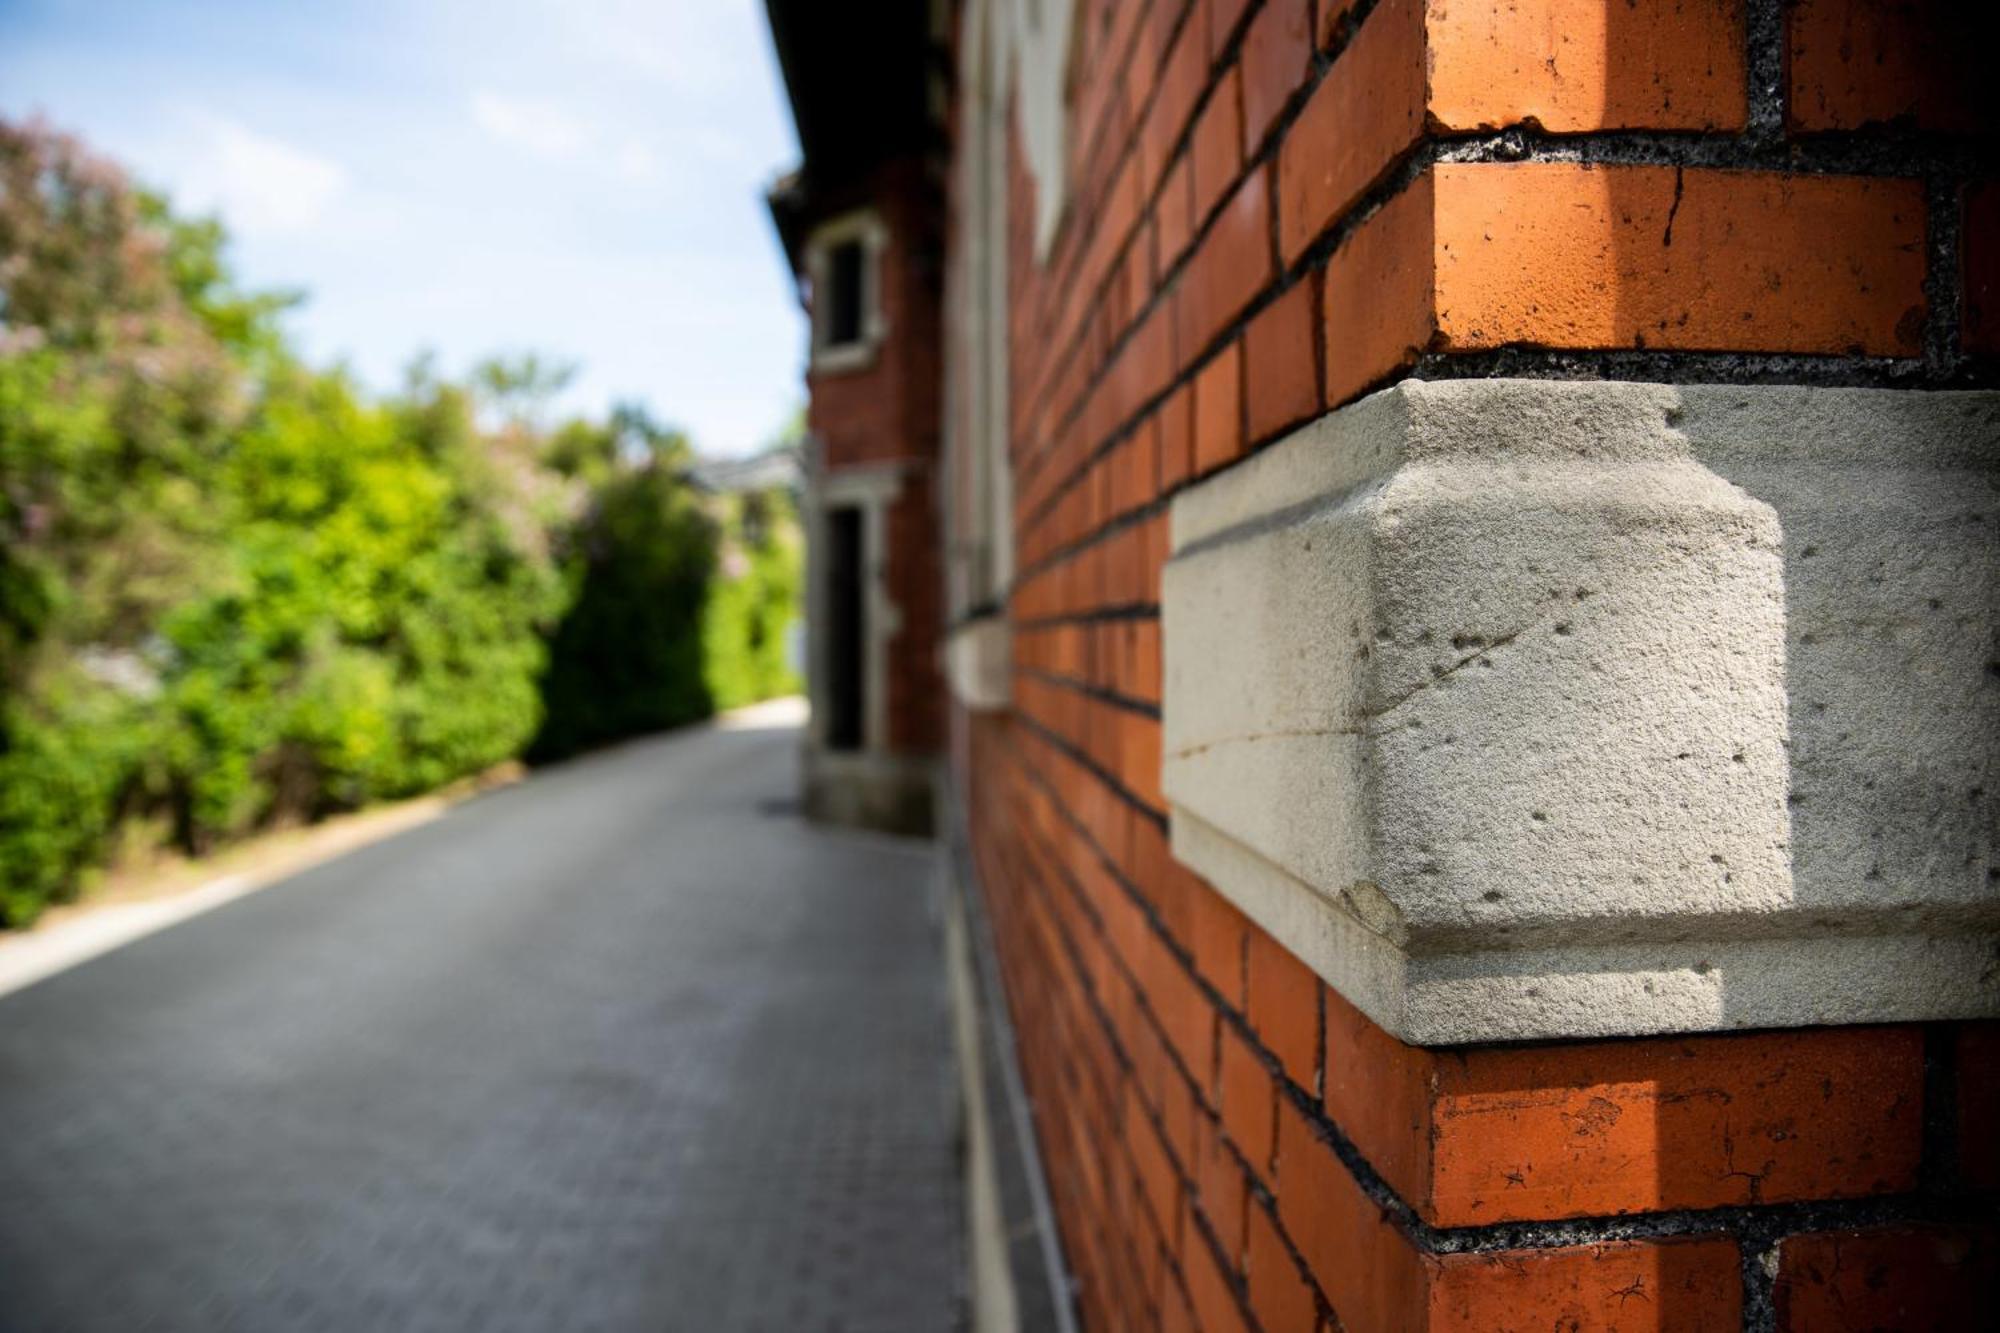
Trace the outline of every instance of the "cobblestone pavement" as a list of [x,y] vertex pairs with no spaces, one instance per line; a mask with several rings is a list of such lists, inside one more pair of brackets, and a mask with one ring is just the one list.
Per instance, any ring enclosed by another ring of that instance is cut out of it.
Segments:
[[416,829],[0,1000],[0,1330],[950,1330],[963,1306],[950,1042],[925,856],[914,844],[810,829],[791,812],[796,729],[703,730],[638,744],[541,774]]

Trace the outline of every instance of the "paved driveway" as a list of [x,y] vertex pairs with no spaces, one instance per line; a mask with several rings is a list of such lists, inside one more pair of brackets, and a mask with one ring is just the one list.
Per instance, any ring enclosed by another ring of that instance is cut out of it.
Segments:
[[630,746],[541,774],[413,830],[0,1000],[0,1329],[950,1330],[959,1322],[961,1246],[949,1039],[925,856],[911,844],[809,829],[793,813],[795,729],[702,730]]

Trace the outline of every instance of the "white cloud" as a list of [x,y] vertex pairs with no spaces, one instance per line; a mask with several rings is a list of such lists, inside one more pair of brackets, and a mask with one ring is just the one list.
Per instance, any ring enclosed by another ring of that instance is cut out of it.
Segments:
[[185,159],[182,189],[189,202],[200,208],[218,210],[237,231],[250,236],[307,231],[317,224],[349,183],[348,173],[336,162],[213,113],[193,111],[188,118],[195,134],[181,149]]
[[586,150],[594,137],[588,125],[562,108],[547,101],[512,98],[481,90],[471,99],[474,121],[497,140],[545,158],[571,158]]

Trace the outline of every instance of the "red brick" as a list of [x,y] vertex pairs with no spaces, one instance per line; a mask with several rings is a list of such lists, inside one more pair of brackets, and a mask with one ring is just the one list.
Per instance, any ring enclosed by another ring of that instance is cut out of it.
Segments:
[[1747,110],[1742,0],[1607,5],[1603,0],[1512,0],[1506,4],[1431,3],[1428,16],[1429,114],[1434,125],[1451,130],[1494,129],[1533,120],[1553,133],[1618,128],[1733,130],[1743,127]]
[[1870,1231],[1823,1232],[1786,1238],[1779,1246],[1779,1269],[1774,1293],[1779,1333],[1844,1333],[1848,1330],[1895,1330],[1899,1333],[1945,1333],[1991,1326],[1996,1292],[2000,1292],[2000,1235],[1990,1228],[1964,1229],[1911,1227]]
[[1233,460],[1243,452],[1241,385],[1241,342],[1232,342],[1224,351],[1197,374],[1194,385],[1196,431],[1194,445],[1195,472],[1203,475]]
[[1182,1182],[1157,1129],[1136,1095],[1127,1089],[1122,1137],[1132,1158],[1143,1201],[1163,1235],[1172,1236],[1177,1230],[1182,1198]]
[[1227,1255],[1241,1256],[1245,1243],[1245,1217],[1248,1183],[1238,1159],[1223,1143],[1219,1125],[1204,1117],[1197,1123],[1196,1182],[1200,1209]]
[[1434,1191],[1426,1216],[1441,1226],[1896,1193],[1914,1187],[1921,1143],[1922,1042],[1914,1028],[1839,1028],[1803,1032],[1478,1049],[1438,1057],[1432,1127]]
[[2000,1191],[2000,1022],[1964,1023],[1954,1035],[1958,1171],[1961,1183],[1979,1190]]
[[1251,320],[1245,330],[1245,390],[1250,440],[1260,442],[1319,413],[1320,407],[1318,357],[1314,329],[1313,276],[1296,285]]
[[1924,319],[1924,208],[1921,182],[1911,180],[1555,163],[1444,164],[1436,169],[1436,327],[1453,348],[1497,347],[1512,343],[1577,348],[1631,347],[1913,356],[1919,353]]
[[1184,156],[1177,158],[1165,177],[1160,194],[1155,205],[1155,215],[1158,228],[1159,264],[1163,273],[1171,268],[1181,257],[1193,235],[1193,198],[1189,160]]
[[1372,1022],[1332,988],[1322,987],[1325,1032],[1323,1078],[1325,1112],[1372,1166],[1404,1200],[1421,1209],[1430,1194],[1429,1111],[1433,1057],[1429,1051],[1404,1044]]
[[1161,424],[1160,459],[1160,491],[1166,493],[1177,487],[1192,474],[1194,467],[1194,424],[1192,387],[1182,387],[1165,399],[1158,410]]
[[1183,1268],[1198,1327],[1206,1333],[1250,1333],[1250,1327],[1243,1315],[1233,1284],[1233,1278],[1223,1272],[1212,1250],[1202,1238],[1193,1235],[1185,1249]]
[[1281,250],[1288,265],[1330,224],[1346,213],[1356,200],[1399,157],[1419,140],[1423,126],[1424,96],[1423,0],[1386,0],[1368,16],[1355,40],[1342,52],[1286,136],[1278,155],[1278,190]]
[[1279,1058],[1288,1077],[1306,1091],[1317,1094],[1320,1047],[1319,996],[1321,985],[1314,973],[1262,930],[1251,928],[1248,943],[1248,1021],[1263,1044]]
[[[1178,142],[1196,103],[1207,84],[1209,64],[1205,30],[1206,0],[1199,0],[1168,53],[1153,104],[1142,127],[1141,142],[1145,160],[1145,178],[1149,183],[1162,178],[1173,147]],[[1155,10],[1169,11],[1172,7],[1156,5]]]
[[1971,356],[2000,359],[2000,182],[1984,181],[1970,186],[1966,194],[1961,223],[1964,311],[1962,337],[1963,350]]
[[1212,59],[1219,57],[1249,4],[1249,0],[1209,0],[1209,47]]
[[1233,1028],[1224,1023],[1221,1030],[1219,1091],[1223,1124],[1229,1136],[1255,1173],[1268,1177],[1275,1143],[1276,1086],[1272,1075],[1253,1050]]
[[1233,1008],[1241,1010],[1245,1002],[1245,938],[1250,926],[1241,911],[1202,882],[1189,896],[1191,938],[1188,943],[1201,976]]
[[1435,309],[1435,181],[1427,172],[1349,235],[1331,259],[1324,278],[1325,405],[1336,408],[1386,376],[1412,363],[1437,340]]
[[1610,1333],[1705,1333],[1742,1327],[1742,1282],[1737,1244],[1724,1238],[1615,1243],[1554,1249],[1447,1255],[1431,1261],[1428,1333],[1542,1333],[1546,1330],[1594,1330]]
[[1980,82],[1996,34],[1990,6],[1938,0],[1793,0],[1787,15],[1788,123],[1800,131],[1850,130],[1881,122],[1902,122],[1925,130],[1991,132]]
[[1268,0],[1248,29],[1242,51],[1243,151],[1246,158],[1255,153],[1282,108],[1306,80],[1313,49],[1312,21],[1308,0]]
[[1236,318],[1273,277],[1268,214],[1267,172],[1258,169],[1247,176],[1216,219],[1184,271],[1177,296],[1178,352],[1183,366],[1197,357],[1218,333]]
[[1191,142],[1193,215],[1199,225],[1222,199],[1242,170],[1242,131],[1240,74],[1234,65],[1217,83],[1197,122]]
[[1249,1208],[1246,1274],[1252,1308],[1265,1333],[1315,1333],[1318,1318],[1317,1303],[1312,1290],[1286,1247],[1274,1220],[1260,1204]]
[[1414,1327],[1421,1319],[1425,1278],[1422,1262],[1410,1241],[1388,1221],[1289,1101],[1280,1100],[1276,1192],[1280,1221],[1344,1328],[1352,1333]]

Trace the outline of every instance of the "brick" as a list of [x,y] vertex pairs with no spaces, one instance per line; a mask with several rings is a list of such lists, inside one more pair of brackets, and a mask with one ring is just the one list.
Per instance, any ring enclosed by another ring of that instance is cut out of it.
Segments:
[[1846,1330],[1955,1331],[1990,1325],[1995,1290],[2000,1290],[2000,1236],[1991,1228],[1906,1227],[1868,1231],[1824,1232],[1790,1237],[1781,1242],[1774,1297],[1779,1333],[1829,1333]]
[[1288,1078],[1309,1092],[1317,1094],[1320,1041],[1319,980],[1301,961],[1261,930],[1253,927],[1249,932],[1247,1006],[1248,1021],[1262,1043],[1279,1059]]
[[1430,1193],[1429,1100],[1434,1057],[1429,1051],[1404,1044],[1373,1023],[1332,988],[1322,987],[1324,1014],[1324,1103],[1327,1115],[1383,1179],[1411,1205],[1421,1207]]
[[1797,131],[1850,130],[1885,122],[1900,122],[1925,130],[1964,132],[1991,131],[1993,123],[1984,116],[1979,78],[1994,35],[1990,7],[1940,0],[1794,0],[1787,13],[1787,121]]
[[[1209,64],[1204,25],[1207,0],[1199,0],[1169,50],[1152,106],[1141,130],[1141,145],[1145,160],[1145,179],[1150,182],[1159,180],[1207,82]],[[1154,6],[1167,13],[1172,6]]]
[[1277,166],[1281,252],[1289,265],[1422,135],[1424,107],[1424,50],[1421,0],[1386,0],[1371,13],[1310,98],[1280,147]]
[[1178,353],[1183,366],[1196,358],[1248,305],[1274,276],[1269,237],[1267,172],[1258,169],[1246,177],[1219,214],[1186,268],[1177,294]]
[[1193,235],[1193,199],[1189,158],[1177,158],[1165,177],[1160,194],[1155,203],[1160,270],[1168,271],[1181,257]]
[[2000,359],[2000,182],[1986,181],[1973,184],[1967,191],[1962,214],[1962,290],[1965,303],[1961,344],[1967,355]]
[[1245,1040],[1227,1023],[1221,1028],[1219,1086],[1222,1120],[1229,1137],[1255,1172],[1268,1177],[1275,1144],[1276,1085],[1271,1074]]
[[1241,385],[1241,341],[1229,344],[1223,352],[1198,373],[1194,383],[1195,423],[1194,462],[1196,474],[1205,474],[1235,459],[1243,451]]
[[1183,386],[1167,398],[1158,409],[1161,423],[1160,458],[1160,489],[1163,494],[1175,489],[1194,472],[1194,397],[1192,386]]
[[1427,172],[1349,235],[1332,257],[1325,275],[1324,310],[1325,399],[1327,407],[1339,407],[1390,374],[1411,364],[1436,341],[1434,266],[1435,254],[1435,179]]
[[1244,938],[1251,927],[1240,910],[1205,884],[1197,882],[1189,903],[1191,938],[1188,942],[1199,973],[1230,1007],[1241,1010],[1245,1002]]
[[1959,1178],[1963,1184],[1978,1190],[2000,1191],[2000,1021],[1962,1024],[1953,1035],[1956,1090],[1955,1112]]
[[1920,351],[1924,314],[1924,209],[1921,183],[1911,180],[1556,163],[1444,164],[1436,169],[1436,328],[1454,349],[1524,344],[1579,348],[1629,347],[1912,356]]
[[1249,440],[1258,443],[1320,413],[1319,362],[1314,327],[1313,286],[1316,276],[1308,276],[1251,319],[1245,330],[1245,390]]
[[1196,1318],[1196,1326],[1206,1333],[1250,1333],[1250,1327],[1235,1293],[1232,1276],[1225,1274],[1210,1246],[1198,1235],[1191,1238],[1183,1264],[1190,1299]]
[[1196,1156],[1196,1185],[1199,1208],[1226,1254],[1232,1256],[1242,1256],[1245,1244],[1246,1201],[1249,1193],[1247,1180],[1237,1157],[1224,1146],[1219,1126],[1205,1117],[1198,1122]]
[[1747,114],[1743,0],[1608,5],[1601,0],[1513,0],[1506,4],[1433,3],[1428,14],[1429,112],[1434,125],[1457,130],[1494,129],[1533,120],[1552,133],[1622,128],[1734,130],[1743,128]]
[[1223,198],[1242,170],[1241,85],[1238,69],[1234,65],[1215,85],[1214,93],[1201,112],[1191,140],[1193,214],[1198,226]]
[[1316,1333],[1318,1313],[1314,1294],[1287,1248],[1272,1217],[1260,1204],[1251,1208],[1248,1215],[1246,1273],[1251,1305],[1265,1333]]
[[1125,1098],[1123,1136],[1132,1159],[1142,1199],[1163,1234],[1171,1236],[1177,1228],[1182,1199],[1182,1182],[1157,1129],[1136,1095],[1128,1089]]
[[1212,59],[1219,58],[1249,4],[1249,0],[1209,0],[1209,48]]
[[1700,1239],[1613,1243],[1552,1249],[1445,1255],[1431,1262],[1428,1333],[1541,1333],[1548,1329],[1635,1333],[1700,1333],[1742,1327],[1742,1284],[1738,1247],[1732,1240]]
[[1290,1101],[1280,1100],[1276,1192],[1279,1218],[1343,1328],[1353,1333],[1410,1327],[1422,1309],[1425,1275],[1417,1251],[1363,1192]]
[[1246,158],[1254,154],[1287,102],[1306,80],[1314,45],[1309,0],[1268,0],[1248,28],[1241,57],[1243,117],[1243,153]]

